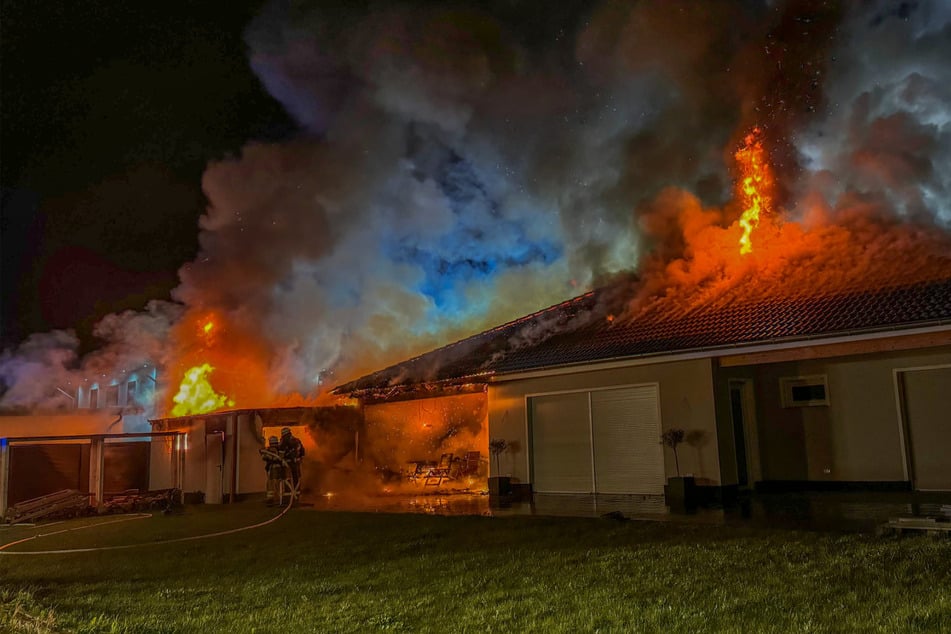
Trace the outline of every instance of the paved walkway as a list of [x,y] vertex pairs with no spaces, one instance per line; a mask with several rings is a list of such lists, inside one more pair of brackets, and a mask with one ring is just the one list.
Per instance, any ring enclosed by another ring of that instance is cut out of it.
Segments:
[[805,493],[775,493],[750,495],[736,504],[723,509],[725,523],[749,523],[755,525],[777,526],[809,530],[854,531],[864,532],[873,531],[891,518],[917,516],[951,519],[951,493],[899,492],[809,492]]
[[720,507],[698,509],[690,513],[672,513],[660,496],[588,495],[567,495],[535,494],[532,500],[490,504],[488,494],[467,492],[427,492],[419,494],[405,493],[390,495],[360,496],[345,495],[304,497],[303,502],[308,506],[322,510],[450,515],[488,515],[502,517],[533,515],[540,516],[605,517],[623,519],[828,531],[871,532],[891,518],[918,515],[951,520],[951,493],[922,493],[820,492],[748,494],[734,504]]

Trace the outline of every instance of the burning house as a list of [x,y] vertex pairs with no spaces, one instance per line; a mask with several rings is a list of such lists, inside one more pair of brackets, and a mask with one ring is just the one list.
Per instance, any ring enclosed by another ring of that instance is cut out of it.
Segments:
[[[37,334],[0,356],[1,404],[43,413],[51,396],[98,417],[66,435],[138,431],[161,434],[147,450],[149,487],[166,486],[183,467],[181,487],[206,501],[229,500],[264,489],[257,451],[275,426],[291,426],[307,445],[311,491],[483,490],[490,469],[533,491],[658,494],[669,477],[691,474],[710,498],[754,486],[949,488],[940,453],[948,450],[942,411],[947,408],[951,234],[947,10],[941,3],[707,2],[687,10],[663,3],[578,3],[557,12],[503,3],[445,9],[429,5],[301,7],[262,12],[245,31],[250,68],[299,127],[285,139],[249,141],[240,151],[211,160],[200,181],[205,208],[197,213],[197,253],[178,270],[178,287],[140,310],[107,315],[93,328],[94,348],[68,330]],[[158,366],[162,385],[144,377],[104,380],[146,362]],[[685,431],[676,454],[659,443],[661,431]],[[153,389],[142,412],[113,413]],[[490,440],[506,441],[507,451],[490,461]],[[67,464],[85,481],[82,455]]]
[[[951,490],[951,431],[947,414],[951,381],[951,243],[943,232],[860,217],[810,227],[784,220],[772,207],[773,179],[755,130],[736,154],[741,173],[737,186],[743,212],[738,223],[723,229],[692,197],[672,191],[659,207],[672,209],[682,235],[682,256],[647,262],[639,276],[621,277],[599,289],[336,387],[335,391],[364,401],[368,412],[391,399],[426,398],[434,392],[483,386],[490,436],[506,440],[510,454],[495,475],[511,475],[525,492],[661,495],[669,477],[692,476],[704,498],[721,500],[741,489],[872,487],[903,490]],[[663,432],[682,429],[685,445],[671,453],[660,442]]]
[[[628,291],[637,293],[637,282],[606,287],[339,386],[335,391],[363,400],[368,417],[394,399],[431,399],[430,393],[482,386],[490,436],[507,439],[510,450],[499,467],[526,490],[548,493],[662,494],[668,477],[692,475],[707,499],[722,499],[739,489],[875,487],[900,490],[951,490],[951,431],[947,415],[951,380],[951,261],[947,261],[941,277],[868,289],[820,290],[787,296],[760,283],[755,290],[732,288],[696,306],[677,308],[672,297],[651,298],[632,313]],[[686,433],[677,459],[659,443],[662,432],[677,427]]]

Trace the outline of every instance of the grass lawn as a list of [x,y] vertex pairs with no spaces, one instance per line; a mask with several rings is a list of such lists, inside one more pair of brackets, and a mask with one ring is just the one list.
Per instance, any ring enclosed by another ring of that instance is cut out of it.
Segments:
[[[301,509],[264,528],[218,538],[125,550],[46,556],[0,556],[0,632],[141,632],[198,633],[407,631],[412,632],[884,632],[951,632],[951,541],[917,537],[892,538],[595,519],[516,517],[456,517],[321,512]],[[151,541],[249,524],[267,518],[270,511],[250,503],[227,507],[189,507],[184,515],[155,517],[39,539],[9,550],[59,549]],[[2,528],[0,545],[38,532],[34,528]]]

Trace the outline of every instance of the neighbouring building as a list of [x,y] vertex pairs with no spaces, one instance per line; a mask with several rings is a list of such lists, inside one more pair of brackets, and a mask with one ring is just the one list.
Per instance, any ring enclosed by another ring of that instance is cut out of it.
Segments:
[[[148,422],[156,389],[156,367],[146,364],[141,367],[119,373],[112,377],[91,378],[53,388],[46,401],[47,408],[30,410],[13,408],[0,411],[0,510],[18,502],[66,489],[73,489],[101,498],[103,494],[133,489],[146,490],[150,489],[150,472],[160,468],[150,464],[151,440],[147,435],[137,435],[151,431]],[[175,475],[174,466],[169,466],[169,479]]]

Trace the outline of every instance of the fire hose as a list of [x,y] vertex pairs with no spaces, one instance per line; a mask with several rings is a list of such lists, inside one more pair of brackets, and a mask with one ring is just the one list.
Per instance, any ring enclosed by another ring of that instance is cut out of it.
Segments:
[[49,533],[42,533],[0,545],[0,556],[27,555],[48,555],[82,553],[121,550],[186,542],[223,536],[260,528],[273,523],[282,518],[290,510],[293,505],[296,495],[292,492],[286,505],[279,514],[267,520],[250,525],[237,528],[200,535],[131,544],[82,548],[35,551],[7,551],[6,549],[12,546],[45,537],[118,523],[152,517],[153,513],[140,513],[123,516],[119,519],[77,527],[63,529]]

